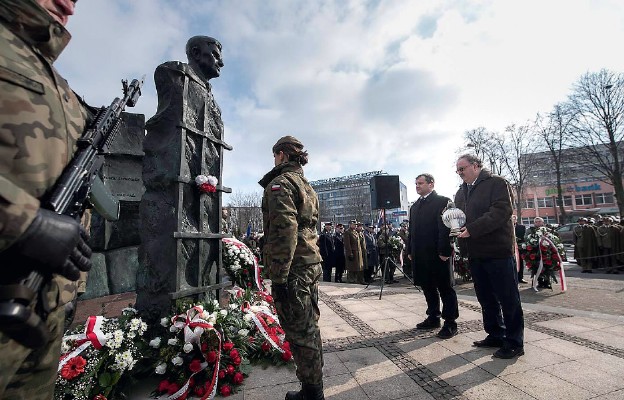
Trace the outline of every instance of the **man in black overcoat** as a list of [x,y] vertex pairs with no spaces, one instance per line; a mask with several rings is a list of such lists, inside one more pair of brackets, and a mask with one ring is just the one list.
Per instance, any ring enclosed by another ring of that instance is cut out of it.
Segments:
[[[414,284],[422,288],[427,304],[427,318],[417,325],[417,329],[432,329],[440,327],[440,316],[444,321],[444,325],[437,335],[440,339],[448,339],[457,334],[458,303],[456,294],[452,286],[453,275],[450,266],[451,247],[449,235],[450,229],[443,224],[441,216],[450,199],[439,195],[434,190],[434,177],[429,174],[420,174],[416,179],[416,190],[420,197],[417,202],[411,206],[409,214],[409,238],[407,246],[408,258],[411,259]],[[440,299],[442,303],[442,312],[440,312]]]
[[333,222],[326,222],[324,225],[324,229],[319,236],[318,242],[319,250],[323,260],[322,264],[323,276],[323,281],[327,282],[331,282],[331,276],[335,261],[335,254],[334,236],[332,232]]
[[343,236],[344,230],[344,226],[341,222],[336,225],[334,236],[334,243],[335,249],[334,254],[335,276],[335,282],[343,283],[342,279],[345,268],[344,240]]
[[523,277],[525,265],[522,255],[525,251],[522,246],[525,242],[526,228],[524,225],[517,223],[517,216],[512,214],[512,220],[514,227],[516,241],[518,252],[518,261],[519,265],[517,266],[518,270],[518,282],[523,284],[529,283]]

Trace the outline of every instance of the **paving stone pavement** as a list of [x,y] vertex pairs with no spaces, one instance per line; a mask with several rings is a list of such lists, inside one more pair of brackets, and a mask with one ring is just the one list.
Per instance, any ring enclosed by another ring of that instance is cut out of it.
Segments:
[[[424,296],[404,279],[398,284],[386,285],[380,298],[379,280],[367,288],[360,285],[321,283],[321,327],[324,349],[324,381],[326,398],[334,400],[365,399],[473,399],[624,400],[624,275],[580,274],[575,264],[565,264],[568,275],[568,291],[563,294],[558,287],[537,293],[526,285],[520,285],[525,315],[525,355],[515,360],[500,360],[492,357],[493,350],[472,347],[472,342],[486,337],[481,322],[480,306],[471,292],[472,283],[457,285],[460,309],[459,334],[448,341],[435,338],[436,331],[420,331],[413,327],[425,317],[426,304]],[[236,400],[283,399],[286,391],[300,388],[293,369],[286,367],[254,368],[242,390],[229,398]],[[129,399],[145,399],[156,383],[147,381],[137,386]],[[113,300],[126,304],[133,298],[124,296]],[[80,304],[78,314],[88,309],[87,304]],[[106,301],[100,301],[101,308],[106,310]]]

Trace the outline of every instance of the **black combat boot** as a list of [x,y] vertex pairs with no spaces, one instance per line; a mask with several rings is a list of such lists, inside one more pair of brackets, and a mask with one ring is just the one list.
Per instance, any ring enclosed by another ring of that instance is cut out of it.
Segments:
[[303,384],[301,391],[289,391],[286,395],[285,400],[324,400],[323,383],[315,385],[309,384]]

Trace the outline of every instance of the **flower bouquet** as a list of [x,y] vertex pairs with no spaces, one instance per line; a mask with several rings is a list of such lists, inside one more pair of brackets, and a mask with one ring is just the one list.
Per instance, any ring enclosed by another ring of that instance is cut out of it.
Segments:
[[218,179],[214,176],[210,175],[199,175],[195,177],[195,182],[201,192],[206,193],[216,193],[216,187],[218,183]]
[[90,316],[84,326],[80,325],[63,337],[61,348],[61,355],[55,389],[54,398],[60,400],[69,399],[106,400],[107,396],[113,399],[124,385],[119,382],[126,372],[132,370],[138,361],[144,357],[147,344],[143,338],[148,325],[136,316],[136,310],[126,307],[119,318],[107,319],[100,316]]
[[279,323],[273,303],[272,297],[268,293],[261,291],[254,292],[235,287],[231,292],[232,295],[231,304],[236,304],[244,313],[243,319],[250,323],[250,329],[248,333],[248,343],[247,350],[250,360],[260,362],[269,361],[272,365],[276,365],[288,363],[292,362],[292,355],[289,344],[285,339],[285,334]]
[[[191,395],[204,399],[213,398],[216,393],[226,397],[235,392],[237,387],[242,384],[249,371],[249,363],[245,356],[246,338],[245,330],[239,335],[241,325],[246,325],[241,314],[235,315],[224,309],[219,309],[218,302],[214,301],[205,305],[198,304],[171,318],[163,318],[160,325],[168,331],[163,338],[159,336],[151,340],[149,346],[158,349],[158,361],[155,368],[155,373],[163,377],[153,395],[167,394],[169,399],[184,399]],[[227,337],[237,338],[236,342]]]
[[522,256],[525,262],[526,268],[531,271],[533,282],[533,287],[536,291],[538,287],[548,288],[552,288],[551,281],[557,282],[556,272],[559,272],[562,291],[566,290],[565,276],[562,264],[565,259],[565,249],[558,236],[550,229],[546,227],[538,227],[527,234],[525,243],[521,244],[523,249]]
[[402,254],[403,248],[406,246],[400,236],[396,235],[397,236],[391,236],[388,240],[387,247],[388,245],[388,250],[390,254],[390,256],[396,259]]
[[260,267],[254,254],[244,243],[233,238],[223,238],[222,257],[223,265],[226,272],[234,284],[243,288],[254,288],[260,290],[265,290],[261,274]]

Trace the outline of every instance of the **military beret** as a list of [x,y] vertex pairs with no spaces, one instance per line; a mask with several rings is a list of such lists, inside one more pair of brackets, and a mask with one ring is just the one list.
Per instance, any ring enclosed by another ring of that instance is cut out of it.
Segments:
[[285,144],[291,144],[298,148],[302,149],[304,146],[298,139],[293,136],[288,135],[281,138],[277,141],[273,147],[274,148],[280,145]]

